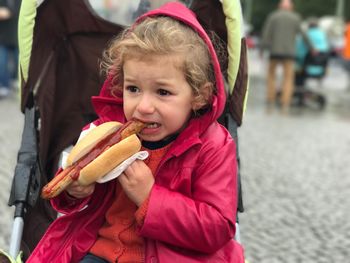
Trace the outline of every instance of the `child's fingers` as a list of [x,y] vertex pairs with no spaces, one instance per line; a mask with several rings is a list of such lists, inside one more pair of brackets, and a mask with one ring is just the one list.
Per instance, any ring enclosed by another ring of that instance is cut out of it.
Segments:
[[126,174],[124,173],[123,173],[119,175],[118,178],[118,179],[121,184],[122,185],[123,185],[127,184],[129,179],[128,178]]
[[95,186],[95,184],[93,184],[86,186],[82,186],[76,181],[75,181],[68,187],[66,191],[72,196],[76,197],[77,198],[84,198],[92,194],[94,190]]
[[142,161],[134,161],[118,178],[118,179],[124,191],[129,198],[137,205],[141,205],[144,200],[148,197],[154,183],[154,178],[152,173],[148,166]]
[[124,182],[122,183],[127,183],[129,181],[133,178],[135,173],[135,169],[136,161],[135,161],[129,165],[122,174],[118,177],[119,181]]

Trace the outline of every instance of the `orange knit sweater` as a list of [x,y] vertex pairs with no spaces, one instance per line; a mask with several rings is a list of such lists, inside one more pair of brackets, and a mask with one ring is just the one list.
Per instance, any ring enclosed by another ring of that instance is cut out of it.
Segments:
[[[125,263],[128,262],[136,263],[140,262],[144,262],[144,241],[142,237],[137,234],[137,225],[142,224],[147,211],[148,199],[138,208],[126,195],[117,179],[116,181],[115,200],[107,211],[104,225],[99,229],[97,240],[90,250],[91,253],[111,262]],[[144,149],[149,152],[149,156],[145,161],[154,175],[155,173],[160,161],[168,149],[171,144],[169,144],[162,148],[154,150]]]

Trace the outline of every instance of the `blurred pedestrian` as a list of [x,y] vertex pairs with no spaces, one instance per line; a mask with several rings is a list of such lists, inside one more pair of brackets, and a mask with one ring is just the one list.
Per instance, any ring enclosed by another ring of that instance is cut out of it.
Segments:
[[283,76],[281,98],[282,112],[288,112],[289,109],[294,88],[294,70],[295,48],[296,37],[298,33],[302,32],[301,27],[301,18],[297,13],[293,11],[293,3],[289,0],[281,0],[277,10],[273,11],[268,17],[263,27],[262,42],[262,49],[268,49],[270,54],[267,78],[267,99],[268,107],[274,106],[276,99],[276,71],[278,66],[282,64],[283,70]]
[[18,46],[17,31],[19,10],[20,6],[21,0],[0,0],[0,98],[6,97],[10,94],[11,86],[11,82],[17,79],[18,55]]
[[344,48],[343,53],[343,57],[344,59],[349,61],[350,63],[350,20],[349,20],[346,25],[345,30]]
[[344,39],[344,43],[343,56],[345,68],[347,70],[348,80],[348,84],[347,84],[349,91],[350,89],[350,20],[349,20],[346,25],[345,30]]
[[[320,79],[325,75],[330,54],[330,47],[329,40],[326,33],[319,25],[317,17],[313,17],[308,19],[308,27],[305,33],[306,36],[309,41],[309,44],[306,43],[304,38],[299,34],[296,41],[296,72],[295,85],[303,86],[306,79],[308,77]],[[308,46],[311,45],[312,49]]]

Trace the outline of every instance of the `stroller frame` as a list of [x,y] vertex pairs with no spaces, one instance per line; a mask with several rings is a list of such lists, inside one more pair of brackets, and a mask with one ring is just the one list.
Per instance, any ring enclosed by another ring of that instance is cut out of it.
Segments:
[[307,88],[306,83],[307,79],[317,79],[320,83],[327,71],[327,67],[329,58],[329,52],[320,52],[313,54],[310,52],[308,52],[300,68],[295,75],[295,85],[296,87],[293,96],[296,106],[301,107],[310,106],[314,108],[316,104],[317,109],[322,110],[326,105],[326,99],[324,95],[319,92],[313,91]]

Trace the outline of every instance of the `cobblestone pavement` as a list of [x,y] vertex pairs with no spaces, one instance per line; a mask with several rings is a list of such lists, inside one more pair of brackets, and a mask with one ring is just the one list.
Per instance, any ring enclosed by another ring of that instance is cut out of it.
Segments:
[[[240,150],[242,165],[242,178],[245,212],[240,215],[241,236],[247,259],[252,263],[314,263],[349,262],[350,254],[350,135],[350,92],[345,89],[345,73],[337,66],[331,66],[327,77],[323,83],[323,89],[329,102],[325,111],[308,110],[294,111],[289,115],[282,115],[277,111],[267,114],[264,103],[264,65],[252,52],[250,67],[250,91],[247,109],[242,126],[239,130]],[[7,250],[13,221],[13,209],[6,206],[23,126],[23,117],[19,110],[19,101],[14,98],[0,101],[0,146],[0,207],[1,211],[0,224],[0,248]]]
[[273,263],[277,262],[312,263],[349,262],[350,254],[350,154],[350,90],[346,90],[346,76],[341,68],[331,65],[328,76],[324,80],[322,89],[329,102],[324,112],[312,110],[293,111],[289,116],[282,115],[277,111],[267,114],[264,103],[264,82],[262,78],[261,65],[256,59],[250,63],[251,69],[250,97],[243,125],[239,130],[240,148],[242,163],[242,178],[245,213],[240,214],[241,236],[247,259],[252,263]]
[[14,208],[7,205],[9,197],[14,169],[16,162],[17,154],[20,144],[23,126],[24,117],[20,111],[19,100],[18,96],[14,94],[11,94],[10,98],[0,100],[0,154],[0,215],[0,248],[8,251],[10,237],[12,226],[14,212]]

